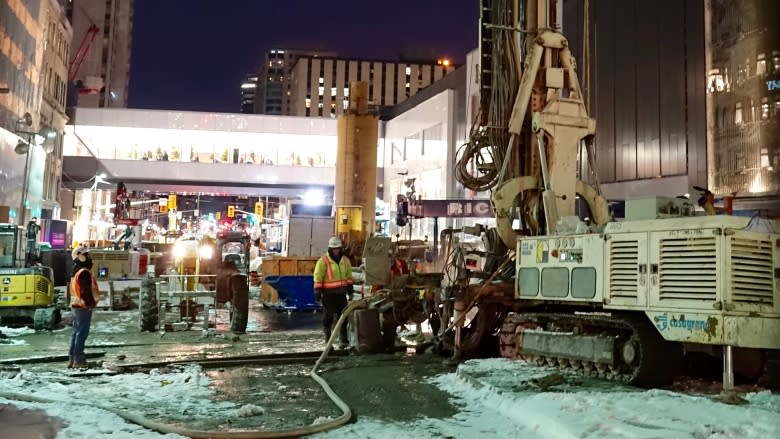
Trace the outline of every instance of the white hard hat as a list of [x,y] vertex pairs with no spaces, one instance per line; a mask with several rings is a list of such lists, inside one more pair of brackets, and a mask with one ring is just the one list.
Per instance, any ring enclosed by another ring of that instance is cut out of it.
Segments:
[[84,246],[78,246],[72,250],[72,259],[75,260],[79,257],[77,256],[84,254],[89,253],[89,248]]
[[342,241],[337,237],[331,237],[328,242],[328,248],[341,248],[343,245]]

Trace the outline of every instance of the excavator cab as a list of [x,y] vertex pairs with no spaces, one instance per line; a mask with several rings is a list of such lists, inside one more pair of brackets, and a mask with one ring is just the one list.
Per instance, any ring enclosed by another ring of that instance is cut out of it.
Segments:
[[0,224],[0,320],[16,324],[27,325],[32,324],[35,329],[53,329],[60,321],[60,311],[56,306],[56,297],[52,268],[36,264],[25,268],[24,263],[25,250],[22,245],[24,228],[11,224]]

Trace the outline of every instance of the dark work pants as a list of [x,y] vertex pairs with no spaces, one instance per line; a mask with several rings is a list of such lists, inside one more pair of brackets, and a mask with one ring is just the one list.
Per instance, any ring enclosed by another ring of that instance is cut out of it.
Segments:
[[92,315],[92,310],[73,307],[71,308],[73,319],[73,328],[69,353],[69,359],[75,363],[80,365],[86,363],[87,358],[84,352],[85,343],[89,333]]
[[[330,339],[332,332],[332,326],[340,317],[347,304],[346,294],[333,292],[332,293],[324,292],[322,300],[322,305],[324,314],[323,319],[323,324],[326,341]],[[346,321],[340,328],[340,343],[344,345],[348,344],[347,327]]]

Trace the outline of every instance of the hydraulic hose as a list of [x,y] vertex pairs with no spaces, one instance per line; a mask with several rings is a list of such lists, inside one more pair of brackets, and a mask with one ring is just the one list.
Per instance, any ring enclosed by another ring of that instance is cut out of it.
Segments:
[[342,400],[338,396],[324,379],[318,375],[317,370],[328,355],[340,328],[354,310],[368,307],[370,301],[380,300],[384,299],[384,293],[368,299],[363,299],[351,302],[343,311],[334,328],[330,340],[310,372],[310,376],[321,386],[323,390],[333,402],[343,413],[336,418],[319,424],[282,430],[257,430],[230,432],[198,430],[194,430],[160,422],[150,420],[139,414],[100,404],[81,401],[61,401],[9,392],[0,392],[0,397],[10,400],[37,403],[75,403],[99,408],[117,415],[127,421],[163,434],[176,434],[194,439],[254,439],[298,437],[318,433],[337,428],[347,423],[352,418],[352,412],[348,405]]
[[486,290],[485,287],[492,282],[508,263],[513,261],[512,257],[507,257],[505,260],[491,275],[480,287],[479,289],[463,312],[449,324],[445,330],[439,333],[443,335],[450,331],[460,324],[465,318],[466,314],[475,306]]

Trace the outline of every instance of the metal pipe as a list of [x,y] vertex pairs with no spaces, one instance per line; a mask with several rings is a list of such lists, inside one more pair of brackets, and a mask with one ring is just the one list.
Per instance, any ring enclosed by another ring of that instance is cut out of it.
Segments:
[[20,226],[24,226],[25,219],[26,215],[26,209],[28,186],[29,173],[30,161],[30,151],[33,147],[33,144],[28,137],[28,149],[25,155],[25,162],[24,173],[21,197],[19,214],[17,215]]
[[724,347],[723,358],[723,385],[724,391],[729,392],[733,392],[734,390],[733,359],[732,354],[732,346],[728,345]]

